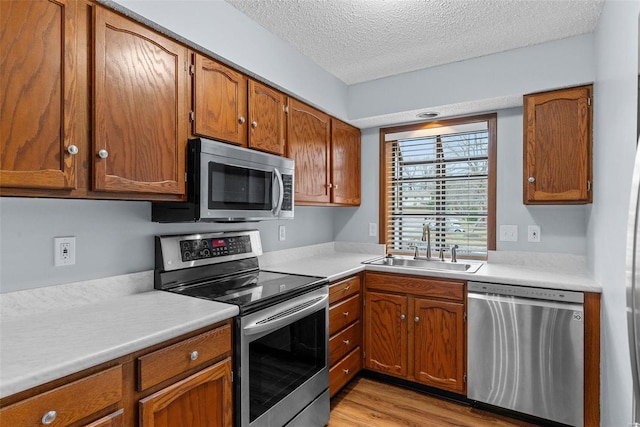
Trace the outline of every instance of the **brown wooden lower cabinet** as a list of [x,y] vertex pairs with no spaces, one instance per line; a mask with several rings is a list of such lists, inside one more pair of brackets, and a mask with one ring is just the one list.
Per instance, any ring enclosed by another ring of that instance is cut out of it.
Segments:
[[46,425],[72,427],[206,426],[232,427],[233,421],[231,330],[231,319],[202,329],[31,389],[0,399],[0,425],[25,427]]
[[365,368],[374,371],[460,394],[466,394],[465,372],[466,366],[465,283],[460,281],[367,272],[365,276]]
[[169,386],[140,401],[140,427],[199,426],[221,426],[229,427],[233,426],[232,397],[232,388],[231,384],[232,368],[231,357],[215,365],[207,368],[183,380]]
[[124,427],[124,413],[123,409],[121,409],[100,419],[94,422],[87,425],[86,427]]
[[333,396],[353,378],[362,368],[362,335],[361,308],[362,304],[361,293],[361,274],[353,276],[333,282],[329,289],[329,301],[330,305],[329,314],[329,363],[330,367],[329,376],[329,382],[330,396]]

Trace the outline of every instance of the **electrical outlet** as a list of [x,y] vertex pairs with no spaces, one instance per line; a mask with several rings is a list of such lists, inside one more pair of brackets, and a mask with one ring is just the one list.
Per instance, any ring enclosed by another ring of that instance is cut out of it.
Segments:
[[368,232],[369,236],[373,237],[377,236],[377,224],[375,223],[369,223],[369,230]]
[[58,237],[54,238],[54,266],[62,266],[75,265],[75,246],[75,237],[71,236],[72,237]]
[[279,225],[279,229],[278,240],[280,241],[284,241],[286,237],[286,234],[285,225]]
[[518,225],[500,225],[500,241],[518,242]]
[[540,230],[540,226],[538,225],[529,225],[528,228],[528,242],[539,242],[541,241]]

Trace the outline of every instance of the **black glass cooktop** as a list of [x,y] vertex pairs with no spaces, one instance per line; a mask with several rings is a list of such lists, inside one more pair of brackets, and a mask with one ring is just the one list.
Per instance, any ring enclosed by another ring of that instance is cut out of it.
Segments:
[[251,272],[185,286],[181,286],[171,289],[172,292],[204,299],[218,301],[238,305],[242,314],[253,311],[268,305],[272,305],[289,298],[318,288],[328,283],[327,279],[320,277],[299,275],[258,270]]

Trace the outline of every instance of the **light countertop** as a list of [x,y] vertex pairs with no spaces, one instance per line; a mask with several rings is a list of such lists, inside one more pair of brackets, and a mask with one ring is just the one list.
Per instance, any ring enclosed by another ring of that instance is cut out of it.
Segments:
[[[237,315],[237,306],[153,290],[153,271],[109,278],[16,292],[0,295],[0,397],[4,397],[148,347]],[[323,244],[266,253],[259,258],[260,267],[265,270],[328,277],[331,282],[365,270],[385,272],[590,292],[601,292],[601,286],[591,278],[584,264],[584,257],[550,254],[490,253],[489,260],[475,274],[447,271],[437,271],[403,267],[366,265],[361,262],[384,256],[384,245],[332,242]]]
[[238,308],[232,305],[183,296],[161,291],[149,291],[137,294],[124,296],[98,303],[93,303],[36,314],[3,318],[0,327],[0,397],[4,397],[114,359],[238,315]]

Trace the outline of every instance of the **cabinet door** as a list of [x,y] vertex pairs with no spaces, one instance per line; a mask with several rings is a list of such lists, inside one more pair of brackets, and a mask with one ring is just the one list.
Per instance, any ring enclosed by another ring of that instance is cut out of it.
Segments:
[[95,23],[94,132],[94,189],[100,191],[167,194],[185,194],[185,155],[187,136],[186,94],[187,80],[185,69],[187,62],[187,48],[141,25],[100,7],[96,7]]
[[214,427],[225,426],[229,427],[233,425],[232,402],[231,359],[227,358],[223,361],[161,390],[154,394],[140,401],[140,426],[145,427],[171,427],[175,426],[190,427],[198,427],[209,426]]
[[330,120],[329,116],[290,97],[289,101],[287,133],[288,141],[287,145],[288,157],[294,159],[296,171],[295,182],[295,204],[302,204],[307,202],[316,203],[330,203]]
[[253,80],[249,80],[248,110],[249,114],[249,147],[279,155],[285,155],[285,117],[286,96],[280,92]]
[[360,204],[361,174],[360,163],[361,153],[360,149],[361,143],[361,137],[360,130],[336,119],[332,119],[332,135],[331,142],[332,150],[331,163],[332,179],[331,179],[333,195],[332,202],[337,204],[358,206]]
[[524,204],[589,203],[593,199],[590,189],[591,173],[591,109],[590,102],[592,89],[591,85],[563,90],[524,96]]
[[407,373],[407,300],[405,296],[372,292],[366,292],[365,301],[365,368],[395,376],[406,377]]
[[0,1],[0,94],[0,138],[2,142],[0,154],[0,184],[4,187],[55,189],[74,189],[76,185],[77,158],[72,147],[77,144],[74,128],[77,119],[75,115],[75,92],[76,54],[75,19],[77,2],[62,0],[54,1],[38,0],[34,1]]
[[465,393],[465,384],[464,379],[465,365],[464,304],[425,299],[414,299],[414,375],[416,381],[435,387],[459,393]]
[[243,74],[199,54],[195,54],[194,95],[194,118],[193,133],[196,135],[229,142],[243,146],[247,146],[247,79]]
[[121,409],[96,421],[86,425],[85,427],[124,427],[124,410]]

